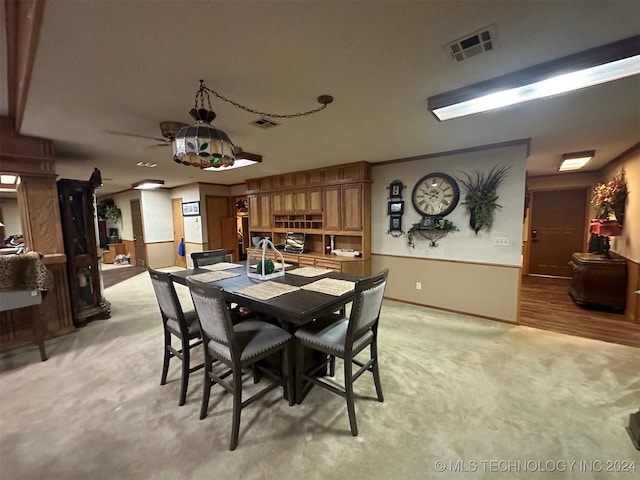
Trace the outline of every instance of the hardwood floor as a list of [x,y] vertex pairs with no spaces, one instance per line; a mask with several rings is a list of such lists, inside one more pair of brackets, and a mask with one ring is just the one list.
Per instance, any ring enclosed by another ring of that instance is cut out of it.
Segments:
[[137,275],[146,271],[146,268],[133,265],[127,267],[106,269],[102,270],[103,284],[104,288],[107,288],[120,282]]
[[617,313],[611,310],[584,307],[575,304],[568,292],[570,280],[566,279],[522,276],[520,304],[520,324],[532,327],[588,338],[631,346],[640,347],[640,324],[631,322],[626,319],[623,313]]

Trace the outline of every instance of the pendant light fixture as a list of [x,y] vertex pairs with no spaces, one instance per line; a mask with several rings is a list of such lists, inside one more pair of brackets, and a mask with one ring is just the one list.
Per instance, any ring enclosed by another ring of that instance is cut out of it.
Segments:
[[210,125],[217,115],[212,110],[209,93],[220,99],[248,112],[261,115],[262,117],[287,118],[306,116],[320,111],[333,101],[333,97],[329,95],[321,95],[316,99],[322,106],[309,111],[291,114],[270,114],[252,109],[230,100],[205,86],[204,81],[200,79],[200,86],[195,95],[195,106],[188,112],[197,123],[182,128],[178,131],[173,142],[173,158],[176,163],[191,166],[210,171],[217,171],[251,165],[262,162],[262,156],[243,152],[237,148],[225,132]]

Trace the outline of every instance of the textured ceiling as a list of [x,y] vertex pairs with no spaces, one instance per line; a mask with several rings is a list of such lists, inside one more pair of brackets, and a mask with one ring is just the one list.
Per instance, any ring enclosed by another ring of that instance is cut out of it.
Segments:
[[[356,161],[378,162],[531,137],[531,153],[527,167],[529,176],[555,173],[562,153],[595,149],[597,154],[587,168],[595,171],[638,141],[640,126],[640,76],[629,78],[568,94],[441,123],[425,109],[427,97],[640,33],[640,2],[632,1],[459,1],[299,2],[105,1],[78,2],[48,0],[46,6],[21,133],[54,139],[58,158],[57,171],[61,177],[88,179],[94,167],[100,168],[104,182],[100,195],[124,190],[145,177],[163,179],[168,187],[195,182],[238,184],[249,178]],[[316,108],[319,94],[334,95],[335,101],[324,111],[307,117],[282,120],[279,126],[265,131],[248,124],[258,117],[212,97],[212,105],[218,116],[214,124],[245,150],[265,156],[261,165],[225,172],[205,172],[173,163],[170,147],[158,147],[155,140],[119,135],[115,132],[160,137],[159,121],[188,121],[199,79],[226,97],[264,112],[291,113]],[[451,62],[442,47],[450,42],[487,25],[496,25],[496,50],[458,63]],[[158,163],[154,170],[135,166],[138,161]]]

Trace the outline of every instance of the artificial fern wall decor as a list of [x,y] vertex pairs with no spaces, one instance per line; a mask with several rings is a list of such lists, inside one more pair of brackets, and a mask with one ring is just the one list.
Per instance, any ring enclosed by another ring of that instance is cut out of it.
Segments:
[[480,230],[484,229],[488,231],[492,226],[496,209],[503,207],[497,203],[498,198],[497,189],[506,177],[510,166],[495,166],[487,173],[482,172],[475,170],[471,175],[463,171],[465,178],[458,178],[458,180],[466,191],[465,200],[460,204],[465,205],[470,217],[469,222],[470,227],[474,230],[477,235]]

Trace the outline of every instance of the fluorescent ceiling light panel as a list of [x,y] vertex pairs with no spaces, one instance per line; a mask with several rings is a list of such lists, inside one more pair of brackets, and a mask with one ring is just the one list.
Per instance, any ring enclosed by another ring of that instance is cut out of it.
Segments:
[[164,181],[162,180],[144,180],[131,185],[135,189],[145,190],[156,189],[161,187],[164,185]]
[[566,154],[562,155],[562,162],[559,168],[559,171],[569,171],[581,169],[594,155],[596,151],[592,150],[591,151],[579,152]]
[[491,110],[532,100],[568,92],[640,74],[640,34],[626,39],[548,62],[452,91],[427,98],[427,108],[441,121]]
[[4,174],[0,175],[0,183],[5,184],[15,184],[17,179],[18,178],[14,175],[9,175]]
[[202,170],[211,171],[227,171],[232,169],[250,166],[262,162],[262,155],[253,154],[248,152],[241,152],[237,154],[233,165],[228,166],[212,167],[205,168]]

